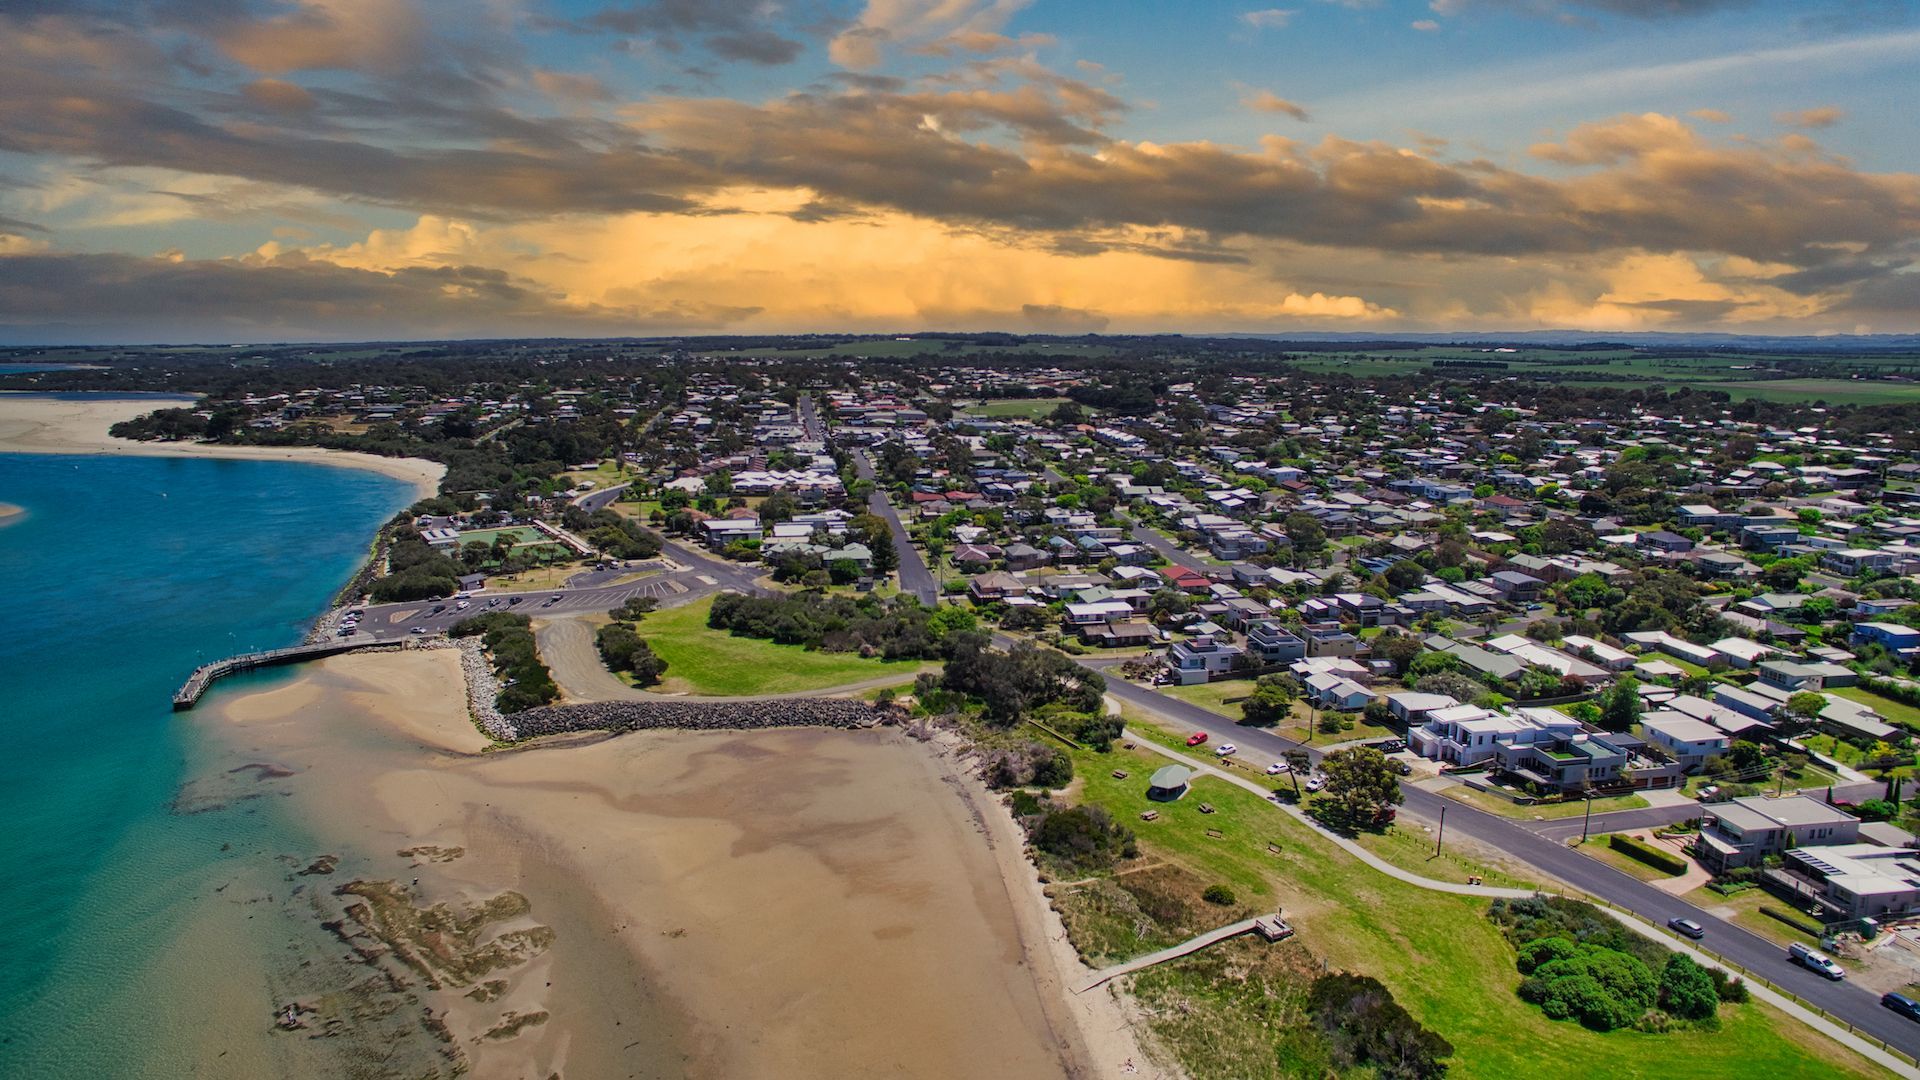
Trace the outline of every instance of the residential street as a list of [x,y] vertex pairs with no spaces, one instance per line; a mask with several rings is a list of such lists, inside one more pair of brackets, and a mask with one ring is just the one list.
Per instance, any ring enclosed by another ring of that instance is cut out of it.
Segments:
[[[917,596],[925,605],[932,606],[939,600],[937,582],[919,551],[912,542],[897,512],[877,483],[868,498],[868,508],[888,522],[898,557],[898,573],[902,591]],[[870,458],[864,450],[856,449],[851,454],[859,479],[874,480],[875,472]]]

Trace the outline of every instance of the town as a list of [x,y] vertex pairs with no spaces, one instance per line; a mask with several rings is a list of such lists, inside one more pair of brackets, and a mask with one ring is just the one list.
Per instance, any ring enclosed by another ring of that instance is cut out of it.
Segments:
[[[581,696],[549,644],[552,623],[593,620],[605,669],[633,694],[728,696],[860,686],[931,721],[945,714],[977,741],[1030,823],[1060,812],[1064,777],[1109,772],[1079,797],[1147,844],[1192,805],[1219,821],[1229,780],[1418,874],[1538,885],[1612,904],[1857,1028],[1880,1050],[1920,1045],[1856,986],[1892,997],[1919,983],[1920,801],[1906,800],[1920,725],[1920,438],[1904,410],[1737,403],[1724,394],[1602,389],[1443,368],[1420,380],[1342,378],[1298,370],[1271,353],[1138,366],[1082,356],[859,356],[857,342],[825,354],[574,344],[483,355],[468,383],[438,358],[385,357],[378,364],[413,381],[373,381],[373,364],[330,364],[325,381],[295,384],[314,369],[269,365],[198,402],[123,424],[127,437],[318,445],[438,458],[449,466],[442,490],[386,529],[379,554],[318,633],[339,643],[487,632],[507,714]],[[1045,688],[1005,702],[978,665],[1055,656]],[[743,637],[762,652],[721,679],[700,653]],[[515,619],[536,631],[510,650],[494,636]],[[1055,860],[1078,874],[1113,862]],[[148,378],[137,358],[111,378]],[[770,606],[737,613],[726,593]]]

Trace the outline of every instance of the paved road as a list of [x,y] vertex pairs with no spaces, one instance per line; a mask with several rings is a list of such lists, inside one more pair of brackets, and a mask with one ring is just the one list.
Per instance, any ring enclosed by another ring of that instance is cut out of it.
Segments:
[[[1701,803],[1689,802],[1678,806],[1652,807],[1595,814],[1591,821],[1591,833],[1597,833],[1652,828],[1700,817],[1703,811]],[[1575,817],[1526,823],[1530,830],[1547,839],[1563,842],[1577,838],[1582,834],[1582,818]],[[1884,785],[1870,781],[1864,784],[1839,785],[1834,788],[1834,797],[1840,801],[1857,802],[1880,797]],[[1818,789],[1808,793],[1824,797],[1825,789]]]
[[815,399],[810,395],[801,395],[798,400],[799,419],[808,440],[813,441],[826,442],[825,428],[819,417]]
[[1158,530],[1145,525],[1135,525],[1131,534],[1134,540],[1145,544],[1175,564],[1204,573],[1220,569],[1220,565],[1202,558],[1173,543],[1167,536]]
[[[880,485],[876,484],[867,501],[870,511],[882,517],[888,522],[898,558],[898,573],[902,590],[916,596],[926,605],[935,606],[939,595],[937,583],[919,551],[912,542],[898,514]],[[865,449],[851,452],[857,475],[860,479],[873,480],[876,472]]]
[[[1874,1039],[1883,1040],[1910,1054],[1920,1054],[1920,1025],[1879,1006],[1876,995],[1845,982],[1833,983],[1788,961],[1784,948],[1580,853],[1522,823],[1500,817],[1414,786],[1405,786],[1404,812],[1433,822],[1439,819],[1444,808],[1447,834],[1468,836],[1506,853],[1575,888],[1610,901],[1662,926],[1671,918],[1689,917],[1709,929],[1699,946],[1765,976],[1770,981],[1837,1016]],[[1115,678],[1108,678],[1108,691],[1123,702],[1161,715],[1193,730],[1207,731],[1215,741],[1234,741],[1254,757],[1271,760],[1302,745],[1262,729],[1245,727],[1208,710]],[[1317,762],[1320,751],[1308,745],[1305,750]]]

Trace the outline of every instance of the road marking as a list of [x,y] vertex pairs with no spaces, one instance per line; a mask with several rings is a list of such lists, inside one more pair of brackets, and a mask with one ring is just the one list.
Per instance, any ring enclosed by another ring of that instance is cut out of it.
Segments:
[[718,584],[717,579],[709,575],[696,575],[696,580],[707,586],[714,586]]

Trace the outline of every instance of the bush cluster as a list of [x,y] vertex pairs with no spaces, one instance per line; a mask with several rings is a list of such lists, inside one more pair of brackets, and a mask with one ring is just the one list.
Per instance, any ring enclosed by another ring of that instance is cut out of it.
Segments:
[[451,637],[480,636],[503,686],[496,698],[496,706],[502,714],[513,714],[550,703],[558,698],[559,692],[549,670],[539,658],[529,616],[507,612],[494,612],[474,616],[457,623],[448,630]]
[[812,593],[798,593],[769,597],[722,593],[715,598],[708,620],[709,627],[739,635],[834,652],[852,652],[889,659],[926,659],[941,656],[942,644],[931,622],[931,613],[911,597],[901,597],[889,602],[868,594],[857,599]]
[[1138,852],[1136,840],[1131,831],[1113,821],[1104,809],[1097,806],[1061,807],[1048,803],[1032,818],[1022,819],[1028,823],[1029,839],[1036,849],[1065,869],[1082,872],[1105,869],[1121,859],[1134,857]]
[[1347,1068],[1370,1067],[1381,1080],[1427,1080],[1445,1075],[1454,1048],[1444,1037],[1420,1024],[1392,996],[1390,990],[1373,978],[1345,972],[1332,972],[1315,979],[1308,994],[1307,1011],[1329,1042],[1335,1062]]
[[989,639],[983,634],[959,633],[948,638],[950,651],[941,681],[942,689],[984,702],[988,722],[1008,727],[1021,721],[1029,711],[1058,703],[1073,711],[1091,714],[1104,713],[1105,677],[1082,668],[1066,656],[1022,642],[1005,652],[989,648]]
[[589,514],[575,507],[568,507],[562,518],[567,527],[609,557],[624,560],[653,558],[660,553],[662,542],[659,536],[632,519],[609,509],[602,509]]
[[613,671],[631,673],[637,685],[646,686],[658,683],[668,668],[667,662],[654,654],[647,642],[639,636],[635,623],[619,621],[600,628],[596,633],[596,646],[606,666]]
[[1600,1032],[1631,1026],[1657,1033],[1687,1025],[1714,1026],[1720,1001],[1745,1001],[1748,993],[1746,985],[1717,969],[1707,969],[1685,956],[1631,932],[1585,902],[1537,896],[1528,899],[1495,901],[1488,914],[1517,949],[1517,968],[1524,977],[1517,993],[1553,1019],[1571,1019]]
[[447,597],[458,591],[461,568],[453,559],[431,547],[410,524],[393,529],[387,555],[388,574],[374,581],[369,591],[374,601],[384,603]]

